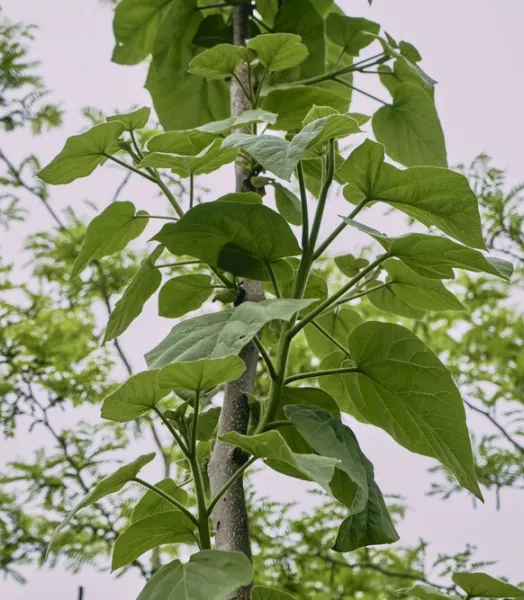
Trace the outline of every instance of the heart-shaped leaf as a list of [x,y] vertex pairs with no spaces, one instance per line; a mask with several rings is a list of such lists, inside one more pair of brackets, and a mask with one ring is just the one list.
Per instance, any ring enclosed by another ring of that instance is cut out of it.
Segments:
[[184,315],[201,307],[204,302],[211,296],[214,290],[211,277],[200,274],[188,274],[173,278],[167,281],[161,289],[159,295],[159,315],[168,318],[176,318]]
[[238,46],[230,44],[219,44],[202,52],[192,59],[190,63],[190,73],[201,76],[209,80],[220,79],[226,79],[234,75],[241,61],[241,59]]
[[248,41],[248,48],[255,51],[260,62],[270,71],[279,71],[297,66],[305,60],[308,56],[309,52],[306,46],[302,44],[300,36],[287,33],[276,33],[259,35]]

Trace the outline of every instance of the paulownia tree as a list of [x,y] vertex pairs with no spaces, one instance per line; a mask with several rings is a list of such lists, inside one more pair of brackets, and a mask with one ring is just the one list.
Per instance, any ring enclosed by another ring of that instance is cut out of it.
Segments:
[[[159,315],[177,318],[201,307],[218,286],[224,309],[179,321],[162,342],[145,354],[148,369],[129,378],[103,401],[102,417],[120,423],[154,417],[164,424],[186,461],[197,506],[187,505],[185,490],[169,479],[152,485],[140,476],[141,469],[154,459],[154,453],[142,455],[97,483],[58,529],[52,545],[77,512],[134,481],[146,489],[129,526],[115,542],[112,565],[118,569],[160,544],[181,542],[196,548],[188,562],[176,560],[160,568],[139,595],[139,599],[290,599],[292,594],[255,585],[242,476],[257,459],[283,474],[317,483],[342,506],[344,515],[334,539],[327,542],[338,553],[398,541],[398,534],[369,462],[342,414],[382,428],[406,449],[438,460],[464,488],[481,500],[462,400],[449,371],[427,345],[409,329],[386,320],[370,320],[346,303],[367,296],[379,309],[411,317],[430,311],[462,311],[463,305],[445,284],[459,268],[508,280],[513,269],[508,262],[486,255],[476,197],[464,175],[448,169],[444,139],[434,102],[434,81],[420,68],[421,55],[410,43],[396,41],[371,20],[346,16],[333,2],[257,0],[211,4],[195,0],[124,0],[115,8],[115,62],[134,65],[151,55],[147,86],[165,132],[146,141],[140,134],[150,118],[148,107],[114,117],[67,141],[63,150],[38,175],[48,184],[67,184],[110,160],[148,180],[162,191],[177,216],[146,214],[127,202],[114,202],[91,222],[71,272],[77,278],[92,261],[123,251],[154,216],[168,221],[152,238],[154,246],[110,315],[104,340],[115,340],[140,314],[145,302],[162,286],[163,256],[174,255],[181,274],[164,282],[159,294]],[[349,236],[356,227],[370,236],[376,250],[371,260],[345,257],[346,281],[331,290],[318,274],[318,264],[338,236]],[[376,202],[388,205],[441,234],[412,232],[393,238],[359,222]],[[518,597],[523,591],[482,573],[458,572],[453,579],[468,597]],[[195,202],[195,178],[234,162],[237,175],[228,194],[205,204]],[[371,116],[348,112],[352,93],[370,94],[353,82],[356,75],[379,78],[392,100],[375,98],[381,107]],[[353,207],[328,236],[321,240],[320,227],[330,215],[330,199],[337,185]],[[303,333],[319,364],[317,370],[297,373],[289,356]],[[186,207],[160,174],[164,169],[188,180],[190,193]],[[266,396],[254,394],[259,353],[272,383]],[[339,141],[366,132],[370,121],[376,142],[366,137],[347,157]],[[219,389],[224,397],[217,428],[206,406]],[[444,597],[418,583],[407,593],[415,598]],[[278,213],[264,202],[269,188],[274,190]],[[296,181],[298,197],[289,187]]]

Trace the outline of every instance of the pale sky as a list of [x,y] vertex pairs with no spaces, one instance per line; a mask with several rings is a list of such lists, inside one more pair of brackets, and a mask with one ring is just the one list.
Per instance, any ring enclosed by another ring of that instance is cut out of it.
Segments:
[[[424,57],[423,68],[439,82],[436,98],[447,141],[450,163],[469,162],[480,152],[490,153],[496,166],[508,169],[511,184],[524,179],[521,148],[524,137],[522,65],[522,25],[524,21],[523,0],[425,0],[376,0],[370,9],[365,0],[343,0],[340,4],[353,15],[377,20],[396,38],[413,42]],[[34,151],[46,163],[60,150],[66,138],[86,125],[79,112],[83,106],[95,106],[108,114],[127,110],[131,104],[150,105],[148,94],[142,87],[145,75],[144,67],[124,67],[110,63],[112,47],[111,10],[92,0],[3,0],[2,6],[11,20],[35,23],[41,28],[33,45],[33,57],[41,60],[44,81],[68,112],[62,129],[35,139],[28,134],[10,135],[10,150],[16,159]],[[409,453],[377,429],[352,423],[365,451],[375,464],[378,482],[385,493],[403,493],[410,507],[407,519],[400,525],[401,543],[415,543],[420,536],[433,543],[433,551],[452,553],[463,549],[467,542],[480,546],[479,558],[501,560],[492,570],[493,574],[504,574],[518,581],[524,579],[524,529],[522,492],[504,492],[501,512],[496,512],[494,498],[489,495],[484,506],[473,510],[471,500],[464,494],[447,502],[425,496],[430,480],[425,470],[435,462]],[[135,598],[141,585],[133,574],[116,580],[110,575],[86,570],[74,576],[59,568],[53,571],[25,569],[30,582],[24,587],[0,581],[0,600],[32,600],[36,595],[44,600],[75,600],[78,584],[85,587],[85,600],[103,599],[115,594],[122,598]],[[103,207],[110,199],[123,174],[108,167],[87,179],[52,189],[53,206],[79,205],[86,198]],[[150,303],[145,313],[121,338],[137,369],[144,369],[142,354],[163,338],[171,324],[154,316],[155,304]],[[21,236],[52,225],[40,205],[32,204],[30,220],[0,238],[1,255],[13,259],[19,256]],[[272,473],[263,474],[263,491],[283,500],[306,501],[297,481]],[[160,200],[153,197],[147,183],[135,180],[124,197],[154,213],[160,206]],[[23,430],[14,442],[1,447],[4,462],[46,442],[36,433],[28,440]],[[230,187],[230,170],[204,180],[215,198]],[[370,221],[377,228],[393,234],[401,232],[401,221]],[[351,110],[367,113],[377,108],[371,100],[356,98]],[[345,212],[343,201],[335,201],[331,230],[336,216]],[[351,249],[356,242],[341,238],[336,249]],[[372,91],[387,100],[388,94],[377,85]],[[475,429],[481,422],[472,418],[469,422]],[[133,449],[133,456],[144,448]]]

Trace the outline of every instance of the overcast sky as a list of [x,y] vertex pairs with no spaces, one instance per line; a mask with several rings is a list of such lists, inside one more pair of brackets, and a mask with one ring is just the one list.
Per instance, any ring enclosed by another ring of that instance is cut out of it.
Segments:
[[[522,66],[522,25],[524,21],[523,0],[438,0],[376,0],[370,9],[365,0],[343,0],[340,4],[348,11],[379,21],[396,38],[413,42],[424,57],[423,68],[439,82],[436,98],[446,136],[450,163],[469,162],[480,152],[490,153],[496,166],[508,169],[510,183],[524,179],[521,144],[524,137]],[[40,27],[33,49],[33,56],[41,61],[44,81],[68,112],[62,129],[37,139],[25,134],[10,136],[10,151],[16,159],[35,151],[45,163],[61,149],[65,139],[86,125],[79,111],[85,106],[96,106],[108,114],[127,110],[131,104],[149,105],[148,93],[142,88],[146,70],[141,67],[128,68],[110,63],[112,47],[111,10],[92,0],[2,0],[6,15],[13,20],[35,23]],[[467,542],[479,545],[481,558],[501,560],[492,573],[508,575],[516,580],[524,580],[524,521],[522,517],[523,494],[504,493],[501,513],[496,513],[494,498],[488,497],[485,506],[474,510],[466,494],[447,502],[424,497],[430,482],[425,470],[435,462],[409,454],[377,429],[356,425],[355,429],[366,453],[376,463],[377,479],[384,492],[405,494],[411,509],[400,530],[403,543],[415,542],[420,537],[434,542],[434,551],[453,552],[461,550]],[[106,599],[112,594],[132,599],[140,584],[132,574],[116,581],[109,575],[85,571],[75,577],[59,569],[52,571],[27,569],[30,582],[24,587],[0,581],[0,600],[31,600],[36,596],[45,600],[75,600],[78,584],[86,586],[85,600]],[[56,207],[79,206],[84,198],[104,206],[123,177],[119,171],[108,167],[89,178],[53,190],[52,201]],[[170,325],[154,316],[154,305],[122,337],[137,369],[144,368],[142,354],[161,339]],[[41,207],[33,204],[29,221],[0,238],[0,254],[11,259],[18,257],[22,235],[51,225]],[[305,501],[296,481],[273,474],[265,474],[264,489],[283,499]],[[125,198],[154,213],[160,201],[152,196],[147,184],[135,180]],[[45,442],[35,433],[28,442],[25,431],[12,443],[2,445],[3,461]],[[216,197],[231,184],[229,170],[205,181]],[[377,107],[367,99],[356,98],[352,110],[369,113]],[[393,234],[401,232],[401,222],[373,222],[374,226]],[[340,240],[338,248],[350,248],[354,240]],[[387,93],[378,87],[374,91],[387,100]],[[474,428],[480,422],[471,419]],[[333,210],[334,219],[341,212]]]

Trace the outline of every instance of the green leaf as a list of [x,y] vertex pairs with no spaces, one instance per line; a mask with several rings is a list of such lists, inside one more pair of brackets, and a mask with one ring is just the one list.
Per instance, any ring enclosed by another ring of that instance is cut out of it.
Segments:
[[177,318],[201,307],[204,302],[211,296],[214,290],[212,283],[212,278],[206,275],[196,274],[188,274],[173,278],[166,282],[159,292],[159,315],[168,318]]
[[348,277],[352,278],[356,276],[358,272],[369,264],[369,260],[362,258],[358,258],[351,254],[346,254],[346,255],[335,257],[334,261],[336,265],[341,272]]
[[453,582],[465,591],[469,598],[483,597],[484,598],[524,598],[524,590],[483,573],[456,573],[452,575]]
[[220,436],[221,440],[238,447],[255,457],[270,461],[268,465],[290,476],[315,482],[329,492],[337,460],[312,454],[297,454],[292,452],[279,432],[275,430],[271,430],[264,433],[248,436],[233,431]]
[[69,183],[79,178],[90,175],[96,168],[107,160],[107,155],[112,155],[120,150],[118,141],[124,130],[124,126],[120,121],[100,124],[81,134],[68,138],[62,151],[45,167],[37,175],[47,183],[56,185]]
[[382,145],[368,140],[355,149],[338,171],[338,175],[349,184],[344,187],[344,196],[348,201],[357,204],[363,201],[371,202],[382,201],[418,220],[428,227],[435,226],[457,240],[474,247],[484,249],[485,245],[483,240],[477,200],[466,178],[461,174],[445,169],[434,167],[415,167],[402,170],[384,162],[384,150]]
[[104,338],[104,343],[121,335],[140,314],[146,301],[152,296],[161,284],[162,277],[159,269],[155,268],[155,262],[159,258],[163,251],[163,247],[159,246],[143,261],[139,270],[129,285],[125,290],[121,298],[116,304],[110,315]]
[[272,127],[273,129],[289,131],[293,131],[301,129],[303,120],[307,115],[313,105],[324,106],[329,106],[341,113],[347,112],[349,104],[349,96],[345,98],[336,93],[324,88],[315,86],[293,86],[295,87],[284,89],[278,89],[269,93],[263,101],[262,108],[279,115],[277,122]]
[[231,44],[219,44],[202,52],[193,58],[190,64],[189,72],[195,75],[198,75],[209,80],[220,79],[226,79],[234,75],[241,61],[238,47]]
[[296,598],[286,592],[263,586],[256,586],[252,589],[251,596],[251,600],[296,600]]
[[231,24],[226,24],[222,15],[218,13],[208,15],[201,23],[193,39],[193,43],[198,46],[209,48],[221,43],[233,44],[233,28]]
[[454,268],[491,274],[506,280],[510,280],[513,270],[513,265],[506,261],[493,257],[486,257],[480,252],[456,243],[446,238],[417,233],[413,233],[396,238],[390,238],[380,235],[373,235],[387,251],[389,255],[399,258],[413,270],[423,277],[439,279],[454,279]]
[[393,69],[385,64],[378,67],[380,81],[393,97],[396,89],[399,85],[406,83],[418,85],[427,92],[431,99],[434,100],[435,89],[434,82],[423,76],[419,69],[412,68],[406,60],[400,58],[395,61]]
[[301,201],[295,194],[279,183],[275,182],[273,185],[275,190],[275,201],[277,209],[282,216],[292,225],[301,226],[302,224],[302,214]]
[[303,406],[288,406],[285,411],[287,415],[304,438],[317,453],[337,460],[336,476],[331,484],[331,490],[337,499],[349,508],[349,517],[342,523],[334,548],[340,552],[350,551],[369,545],[392,543],[399,539],[382,495],[374,479],[374,471],[371,463],[362,452],[354,434],[341,420],[322,410]]
[[274,320],[289,321],[297,312],[311,304],[312,300],[280,299],[274,299],[258,302],[245,302],[236,308],[207,314],[186,320],[174,326],[166,338],[145,356],[149,369],[161,368],[172,363],[183,364],[189,361],[199,361],[226,357],[238,354],[267,323]]
[[151,152],[168,153],[189,156],[194,156],[198,155],[212,144],[217,136],[197,129],[188,129],[190,130],[170,131],[153,137],[148,144],[148,150]]
[[[114,201],[101,214],[94,218],[88,226],[82,245],[73,265],[71,277],[77,277],[93,259],[98,259],[122,251],[129,243],[143,232],[148,222],[148,218],[135,218],[135,206],[130,202],[118,202]],[[147,213],[141,210],[137,215],[146,217]]]
[[104,399],[103,403],[101,417],[106,419],[118,422],[127,422],[137,419],[146,414],[155,407],[160,400],[169,394],[172,388],[166,387],[160,387],[157,380],[158,371],[146,371],[131,376],[126,382]]
[[215,407],[200,413],[197,426],[197,437],[198,441],[208,441],[214,438],[220,417],[221,409],[220,407]]
[[181,177],[188,177],[192,174],[194,175],[207,174],[212,172],[227,164],[234,162],[238,155],[238,151],[233,148],[228,148],[224,147],[220,139],[216,139],[211,145],[203,150],[195,156],[180,156],[157,152],[152,152],[144,157],[138,166],[142,168],[165,168],[170,169]]
[[411,597],[419,598],[421,600],[458,600],[458,597],[445,594],[433,586],[422,583],[417,583],[410,587],[398,591],[405,595]]
[[[331,311],[316,318],[315,322],[325,330],[340,343],[345,347],[347,346],[348,336],[362,321],[361,316],[354,310],[346,306],[342,306]],[[337,350],[337,346],[333,344],[330,340],[311,324],[305,326],[305,333],[309,347],[315,356],[320,359]]]
[[389,286],[368,294],[368,299],[374,306],[380,310],[411,319],[422,321],[426,315],[426,311],[416,308],[410,304],[406,303],[400,296],[396,294],[392,285]]
[[326,23],[326,33],[329,39],[337,45],[342,47],[342,51],[352,56],[358,56],[361,50],[371,44],[375,39],[370,33],[375,35],[379,33],[380,29],[380,25],[364,18],[354,18],[335,13],[332,13],[327,16]]
[[407,166],[423,166],[427,165],[447,167],[447,155],[442,127],[432,98],[424,89],[414,83],[405,83],[396,86],[390,90],[393,97],[393,104],[381,107],[373,116],[373,130],[377,141],[383,143],[389,156],[398,162]]
[[296,66],[303,62],[307,58],[309,53],[307,47],[301,43],[301,37],[290,33],[276,33],[259,35],[248,42],[248,48],[255,51],[260,62],[270,71],[278,71],[291,68]]
[[123,532],[119,535],[113,547],[111,570],[114,571],[133,562],[146,552],[164,544],[185,543],[191,543],[195,541],[195,526],[187,516],[180,511],[168,511],[168,512],[152,514],[134,522]]
[[459,393],[450,373],[431,350],[408,329],[391,323],[366,322],[355,329],[349,336],[348,348],[359,372],[343,375],[348,388],[354,415],[385,430],[399,443],[412,452],[436,458],[453,473],[461,485],[482,499],[476,478],[464,407]]
[[219,201],[199,205],[188,211],[178,222],[165,225],[154,239],[165,245],[172,254],[180,256],[187,255],[201,260],[207,264],[231,272],[236,275],[250,277],[257,275],[257,279],[269,280],[266,265],[287,257],[300,254],[300,249],[291,228],[279,214],[264,205]]
[[[300,315],[303,316],[315,308],[321,302],[327,298],[328,294],[328,287],[324,278],[312,272],[309,277],[303,297],[307,299],[314,299],[314,302],[305,309],[300,312]],[[294,275],[289,279],[281,281],[280,286],[283,297],[291,297],[294,280],[298,267],[298,262],[294,267]],[[290,262],[292,259],[288,259]]]
[[274,19],[278,11],[279,5],[279,0],[255,0],[256,8],[257,11],[260,15],[265,23],[271,27],[274,25]]
[[275,124],[279,115],[260,109],[244,111],[240,116],[233,116],[229,118],[205,124],[199,127],[198,131],[216,134],[221,134],[236,128],[243,127],[256,123]]
[[450,292],[440,280],[426,279],[417,274],[402,262],[395,259],[387,259],[382,265],[388,274],[387,282],[390,286],[369,294],[369,299],[374,302],[375,298],[385,292],[393,294],[402,302],[415,309],[425,311],[465,311],[466,309],[454,294]]
[[160,371],[158,375],[158,382],[160,386],[176,390],[182,389],[196,391],[211,389],[221,384],[238,379],[243,373],[245,369],[245,363],[237,356],[230,354],[219,358],[199,359],[192,361],[173,361],[173,364],[166,364]]
[[55,531],[51,540],[49,543],[47,553],[48,553],[60,532],[66,527],[77,512],[97,502],[106,496],[120,491],[127,483],[134,480],[142,468],[154,459],[155,452],[143,455],[133,461],[119,468],[112,474],[101,479],[95,486],[68,514],[61,524]]
[[203,550],[191,556],[189,562],[182,564],[179,560],[175,560],[159,569],[146,585],[136,600],[211,600],[221,600],[226,595],[237,587],[249,585],[253,578],[253,568],[248,558],[240,552],[231,552],[212,550]]
[[[138,521],[148,516],[158,513],[164,513],[168,511],[179,511],[176,507],[152,490],[148,489],[133,510],[131,517],[132,522]],[[189,499],[188,493],[184,489],[180,487],[170,478],[166,478],[155,484],[155,487],[160,489],[171,497],[186,505]]]
[[172,5],[172,0],[122,0],[116,8],[113,23],[113,29],[116,43],[112,57],[112,61],[120,64],[129,65],[137,64],[145,59],[152,51],[155,39],[161,24]]
[[316,146],[331,139],[337,139],[346,137],[352,134],[361,133],[359,124],[355,118],[348,114],[331,114],[314,117],[320,112],[320,108],[331,110],[330,107],[318,107],[314,106],[305,117],[304,122],[304,126],[314,122],[323,121],[323,126],[320,135],[313,140],[312,146]]
[[107,117],[107,122],[117,121],[122,123],[126,131],[132,131],[146,127],[149,120],[151,109],[148,107],[143,107],[132,112],[124,114],[119,114]]

